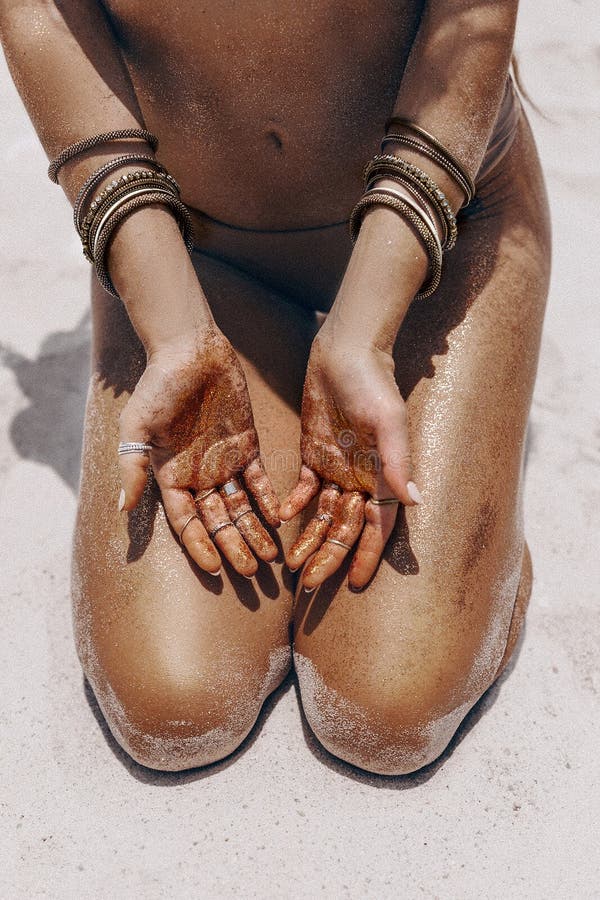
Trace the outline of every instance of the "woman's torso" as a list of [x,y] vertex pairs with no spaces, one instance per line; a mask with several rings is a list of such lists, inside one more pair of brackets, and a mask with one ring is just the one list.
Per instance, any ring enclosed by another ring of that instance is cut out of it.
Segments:
[[360,193],[362,170],[367,159],[376,152],[386,117],[390,115],[423,6],[423,0],[372,0],[368,5],[360,0],[303,0],[218,0],[208,3],[175,0],[167,5],[158,0],[105,0],[107,8],[129,70],[146,125],[160,137],[159,157],[180,183],[186,204],[222,221],[241,227],[279,229],[325,224],[346,218]]

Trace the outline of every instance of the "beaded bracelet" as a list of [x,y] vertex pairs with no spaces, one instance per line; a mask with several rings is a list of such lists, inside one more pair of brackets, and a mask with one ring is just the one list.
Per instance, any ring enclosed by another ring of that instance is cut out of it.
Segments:
[[168,173],[154,172],[147,170],[141,170],[133,173],[126,173],[106,187],[91,203],[87,214],[83,220],[80,234],[82,242],[84,256],[91,262],[93,258],[93,245],[98,224],[113,200],[129,193],[132,188],[138,187],[142,184],[159,188],[168,187],[174,195],[179,196],[179,187],[176,181]]
[[467,186],[470,197],[468,202],[476,195],[476,187],[471,177],[463,166],[454,154],[430,133],[420,126],[400,116],[392,116],[387,119],[385,123],[385,131],[388,132],[392,127],[400,126],[412,131],[427,142],[439,154],[445,159],[460,176]]
[[442,263],[442,252],[439,242],[420,214],[416,213],[404,200],[385,192],[386,189],[373,189],[373,192],[363,195],[352,211],[350,219],[350,233],[353,244],[356,241],[365,211],[370,207],[376,205],[384,205],[402,214],[404,218],[408,220],[420,236],[428,252],[431,268],[430,278],[426,286],[415,295],[415,299],[424,299],[434,293],[441,281]]
[[152,156],[141,154],[126,154],[109,161],[96,170],[84,183],[79,191],[74,204],[73,213],[74,226],[81,237],[81,226],[82,228],[81,216],[83,209],[93,190],[103,177],[107,175],[112,171],[125,165],[132,165],[136,163],[144,163],[155,166],[157,170],[166,173],[166,169]]
[[456,243],[457,233],[456,219],[446,196],[433,179],[425,172],[417,166],[399,157],[392,155],[381,155],[373,158],[367,165],[365,169],[365,184],[376,176],[381,177],[389,177],[400,180],[404,183],[410,184],[429,200],[437,212],[445,230],[443,245],[444,250],[452,249]]
[[48,165],[48,176],[52,182],[58,183],[58,173],[61,167],[71,159],[83,152],[96,146],[114,141],[135,138],[145,141],[156,151],[158,144],[158,138],[153,134],[145,129],[121,129],[95,135],[69,145]]
[[152,182],[147,182],[139,186],[123,191],[116,197],[111,198],[102,209],[93,224],[93,229],[90,233],[89,244],[89,251],[94,261],[96,254],[96,248],[99,242],[101,233],[113,214],[133,197],[151,192],[163,193],[178,198],[176,194],[169,188]]
[[168,190],[175,196],[179,197],[179,187],[176,181],[167,173],[153,172],[146,169],[131,173],[126,173],[106,187],[91,203],[88,214],[83,221],[82,234],[82,243],[93,256],[93,245],[98,227],[107,210],[115,200],[142,186]]
[[446,197],[434,180],[425,172],[413,164],[393,155],[380,155],[375,157],[367,164],[364,174],[365,183],[369,182],[376,174],[383,177],[389,175],[399,175],[405,180],[411,183],[425,194],[438,211],[448,227],[447,235],[443,243],[443,250],[450,250],[456,245],[457,231],[456,219]]
[[95,246],[94,261],[97,276],[104,289],[118,299],[120,298],[108,274],[106,263],[106,252],[114,231],[119,224],[132,213],[141,207],[157,203],[165,204],[171,208],[176,215],[185,245],[189,253],[193,253],[193,229],[192,220],[186,206],[175,196],[166,189],[161,191],[148,189],[143,195],[130,198],[108,218],[99,236]]

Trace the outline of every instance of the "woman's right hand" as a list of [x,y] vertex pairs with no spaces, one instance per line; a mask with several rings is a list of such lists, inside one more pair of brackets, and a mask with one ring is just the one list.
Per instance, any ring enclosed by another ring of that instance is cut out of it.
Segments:
[[242,482],[236,490],[221,491],[224,484],[241,478],[268,524],[276,528],[280,524],[278,499],[262,464],[245,377],[232,345],[214,325],[207,333],[195,335],[183,345],[179,343],[153,350],[148,356],[147,366],[120,417],[120,438],[122,442],[144,442],[153,445],[149,454],[131,453],[119,455],[123,491],[119,508],[129,511],[137,505],[143,493],[150,463],[161,493],[164,507],[170,525],[183,544],[194,561],[207,572],[217,575],[221,566],[220,551],[237,572],[247,577],[254,575],[258,567],[255,557],[272,562],[277,554],[277,547],[252,509]]

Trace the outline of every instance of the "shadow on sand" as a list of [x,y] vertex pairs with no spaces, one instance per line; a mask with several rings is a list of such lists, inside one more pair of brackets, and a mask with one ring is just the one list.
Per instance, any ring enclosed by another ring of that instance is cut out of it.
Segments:
[[16,414],[10,426],[10,437],[19,456],[48,466],[54,470],[71,490],[76,494],[79,478],[83,421],[90,366],[90,316],[87,312],[71,331],[59,331],[52,333],[45,338],[36,357],[32,359],[0,344],[0,363],[13,372],[19,387],[29,402],[28,406]]

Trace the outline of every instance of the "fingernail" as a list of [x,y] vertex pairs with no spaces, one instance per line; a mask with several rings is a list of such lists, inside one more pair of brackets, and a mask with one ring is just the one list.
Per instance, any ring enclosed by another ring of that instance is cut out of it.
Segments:
[[315,590],[317,586],[315,586],[310,588],[304,587],[304,592],[307,593],[311,593]]
[[292,568],[288,566],[288,569],[290,573],[294,573],[298,571],[300,567]]
[[410,498],[417,504],[423,503],[423,499],[421,495],[419,490],[416,485],[412,480],[407,483],[407,492]]
[[125,504],[126,497],[125,490],[121,489],[119,494],[118,505],[118,510],[120,513],[123,509]]
[[219,567],[217,570],[213,571],[209,571],[208,575],[209,574],[213,576],[217,576],[221,574],[222,568],[223,567]]

